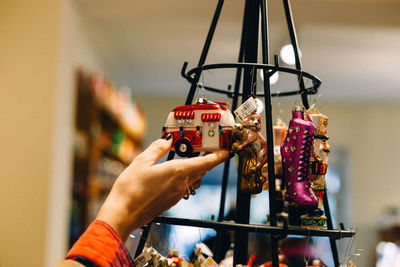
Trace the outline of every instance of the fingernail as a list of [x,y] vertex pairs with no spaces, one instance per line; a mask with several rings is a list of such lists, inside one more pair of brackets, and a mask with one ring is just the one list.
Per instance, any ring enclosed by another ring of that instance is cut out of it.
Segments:
[[168,140],[171,138],[171,134],[169,133],[166,135],[163,133],[162,132],[161,139]]

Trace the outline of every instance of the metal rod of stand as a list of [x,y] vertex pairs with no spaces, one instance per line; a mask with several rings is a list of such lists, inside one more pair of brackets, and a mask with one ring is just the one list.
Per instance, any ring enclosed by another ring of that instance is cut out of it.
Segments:
[[135,258],[138,257],[143,250],[148,237],[148,235],[150,231],[152,224],[152,222],[151,222],[146,225],[142,227],[142,233],[139,241],[138,246],[135,253]]
[[221,188],[221,192],[220,205],[219,212],[218,216],[217,221],[221,222],[223,219],[225,211],[226,194],[228,181],[229,174],[230,160],[229,158],[224,164],[223,176]]
[[[236,229],[234,239],[234,266],[241,264],[245,265],[247,261],[248,251],[248,233]],[[235,223],[247,224],[249,223],[250,207],[250,194],[248,194],[241,192],[238,180],[237,193],[236,210]],[[239,161],[238,168],[238,176],[240,176],[243,163],[242,161]]]
[[[268,172],[269,194],[269,203],[270,225],[273,226],[277,226],[276,197],[275,173],[274,162],[274,147],[272,121],[272,109],[270,89],[270,76],[266,70],[263,70],[264,74],[264,90],[265,112],[266,133],[267,141]],[[260,0],[261,22],[262,56],[263,64],[268,64],[269,62],[268,28],[267,5],[266,0]],[[278,267],[279,263],[278,252],[278,239],[271,233],[271,251],[272,267]]]
[[[194,78],[190,77],[192,75],[201,70],[219,69],[236,68],[260,69],[264,69],[268,70],[272,72],[271,74],[277,71],[286,73],[297,74],[298,76],[302,76],[309,79],[313,82],[313,86],[306,88],[308,94],[315,93],[315,89],[320,86],[321,82],[317,77],[309,73],[304,71],[275,65],[275,64],[247,63],[217,63],[215,64],[205,64],[200,67],[196,67],[188,71],[184,76],[189,82],[193,82]],[[292,95],[298,94],[298,90],[294,91],[280,92],[279,97],[285,95],[284,93],[289,93]],[[219,89],[220,93],[224,93],[228,92],[232,95],[232,92]],[[277,96],[279,94],[275,93],[270,96]],[[205,89],[213,87],[205,86]]]
[[[229,158],[224,164],[223,177],[221,187],[221,192],[220,203],[219,212],[217,220],[218,222],[222,222],[224,217],[225,210],[226,194],[229,175],[230,162]],[[214,259],[218,261],[219,261],[221,256],[221,252],[220,248],[221,248],[223,234],[222,230],[218,230],[217,232],[216,239],[214,244],[213,251],[215,257]]]
[[[272,109],[270,93],[270,76],[267,71],[264,70],[264,88],[265,110],[266,135],[267,139],[268,161],[268,173],[269,191],[270,213],[270,222],[271,226],[277,226],[277,221],[275,207],[274,203],[276,199],[275,188],[275,176],[274,165],[273,142],[272,113]],[[260,5],[262,20],[262,29],[261,33],[262,43],[262,56],[264,64],[268,64],[269,57],[268,46],[268,26],[266,10],[266,0],[260,0]]]
[[[294,52],[296,69],[300,70],[302,69],[301,64],[301,60],[299,55],[298,42],[293,20],[291,8],[289,0],[283,0],[286,19],[288,27],[289,34]],[[300,87],[300,91],[303,104],[307,110],[309,107],[306,90],[305,89],[304,81],[303,76],[299,75],[298,79]]]
[[253,232],[271,234],[275,234],[280,236],[293,235],[312,236],[329,237],[327,236],[337,239],[344,238],[348,238],[353,236],[357,233],[353,230],[348,229],[346,230],[334,230],[312,229],[308,229],[295,226],[288,226],[287,224],[282,227],[276,226],[271,226],[264,224],[245,224],[237,223],[229,221],[218,222],[210,220],[201,220],[180,218],[168,217],[164,217],[160,216],[155,218],[153,222],[176,225],[207,228],[213,229],[236,230],[247,232]]
[[[225,210],[225,202],[226,196],[227,182],[229,174],[229,169],[230,161],[226,161],[224,168],[222,185],[221,194],[220,204],[219,211],[218,220],[220,223],[223,219],[224,214]],[[237,107],[239,93],[242,70],[241,68],[238,68],[236,72],[235,82],[234,87],[234,92],[232,104],[232,111],[234,111]],[[241,40],[238,59],[238,63],[243,61],[244,31],[245,24],[245,20],[243,20],[243,23],[241,36]],[[233,116],[235,117],[234,113]]]
[[[234,87],[234,92],[232,104],[232,111],[233,111],[237,108],[238,104],[239,93],[240,87],[241,82],[242,70],[241,68],[238,68],[236,72],[235,82]],[[239,63],[243,62],[244,54],[245,39],[246,19],[246,14],[244,14],[243,17],[242,30],[241,35],[241,39],[239,51],[238,61]],[[235,117],[235,114],[232,115]]]
[[[328,200],[326,188],[323,193],[323,203],[325,215],[327,218],[327,222],[328,230],[332,230],[334,229]],[[332,254],[332,256],[334,261],[335,267],[338,267],[339,265],[338,253],[336,241],[334,238],[330,237],[329,238]]]
[[[230,159],[224,164],[224,169],[222,185],[220,203],[218,220],[220,223],[223,219],[225,211],[225,204],[227,187],[227,183],[229,175]],[[242,69],[238,68],[236,72],[233,97],[232,104],[232,112],[237,108],[239,95],[240,83],[241,83]],[[213,250],[215,257],[218,261],[221,257],[221,252],[222,236],[222,232],[220,229],[217,233],[215,246]],[[246,20],[243,17],[243,23],[242,27],[240,47],[239,51],[238,62],[243,62],[244,32]],[[235,114],[232,115],[235,117]]]
[[[244,18],[245,22],[244,37],[244,62],[255,63],[257,62],[258,47],[259,12],[259,8],[258,1],[250,0],[246,0],[245,5]],[[239,159],[239,164],[236,206],[236,217],[235,221],[238,223],[249,224],[250,208],[250,194],[242,192],[240,189],[241,169],[243,162]],[[242,264],[246,264],[248,259],[248,233],[241,231],[235,231],[234,246],[234,260],[233,265]],[[251,95],[251,91],[253,84],[253,78],[255,73],[252,74],[252,68],[244,68],[243,87],[242,103]]]
[[[216,27],[223,6],[224,0],[219,0],[212,20],[206,39],[198,64],[198,66],[202,66],[205,62],[207,57],[210,46]],[[194,97],[194,96],[201,73],[201,71],[200,71],[198,72],[197,72],[194,78],[195,81],[191,84],[191,87],[185,104],[187,105],[191,104]]]

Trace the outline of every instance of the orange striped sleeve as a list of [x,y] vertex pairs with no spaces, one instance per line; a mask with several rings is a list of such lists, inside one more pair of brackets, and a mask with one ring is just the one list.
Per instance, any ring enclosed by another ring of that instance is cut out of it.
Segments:
[[87,229],[69,251],[65,259],[71,259],[83,263],[87,266],[112,267],[127,267],[134,266],[134,263],[121,239],[111,226],[102,221],[96,220]]

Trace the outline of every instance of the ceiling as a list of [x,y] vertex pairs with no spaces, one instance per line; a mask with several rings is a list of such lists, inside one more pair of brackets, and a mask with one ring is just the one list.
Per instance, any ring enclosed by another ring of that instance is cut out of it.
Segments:
[[[136,94],[187,95],[188,84],[179,74],[184,61],[189,61],[189,67],[194,67],[198,61],[217,1],[218,0],[182,0],[146,1],[122,0],[118,1],[96,0],[75,0],[84,29],[101,61],[107,76],[118,86],[129,86]],[[320,92],[325,101],[394,103],[400,103],[400,1],[365,0],[335,1],[296,0],[291,3],[302,55],[303,69],[321,78],[323,82]],[[244,1],[234,0],[225,0],[225,2],[206,63],[229,62],[237,61],[243,13]],[[290,41],[288,35],[281,1],[273,0],[268,2],[270,34],[270,54],[277,54],[282,46]],[[202,81],[208,85],[226,88],[227,84],[233,84],[234,72],[211,71],[204,74]],[[292,90],[298,86],[296,80],[282,75],[280,81],[271,88],[275,91]]]

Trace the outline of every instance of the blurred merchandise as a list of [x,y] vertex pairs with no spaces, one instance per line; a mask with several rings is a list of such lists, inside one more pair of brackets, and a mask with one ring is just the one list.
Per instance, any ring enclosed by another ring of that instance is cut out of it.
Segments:
[[[284,255],[280,254],[278,256],[279,263],[279,267],[287,267],[289,266],[285,263],[285,259]],[[263,263],[262,267],[270,267],[274,266],[272,264],[272,262],[268,262],[264,264]]]
[[131,95],[131,91],[126,88],[119,90],[113,86],[110,82],[108,82],[104,76],[97,74],[87,77],[90,81],[90,89],[95,97],[97,103],[102,109],[106,110],[111,117],[134,139],[139,140],[144,137],[146,124],[146,121],[142,113],[138,108]]
[[122,171],[134,158],[141,150],[145,130],[146,120],[144,115],[133,101],[129,90],[125,88],[118,90],[101,75],[89,75],[79,71],[77,75],[77,94],[76,106],[74,156],[73,187],[73,201],[70,224],[70,245],[72,245],[95,217],[98,211],[115,180]]
[[400,267],[400,208],[393,206],[386,207],[378,218],[378,224],[380,229],[378,233],[378,240],[375,251],[376,259],[376,267]]
[[376,247],[376,251],[377,257],[376,267],[400,267],[400,249],[399,245],[393,242],[388,242],[380,241]]

